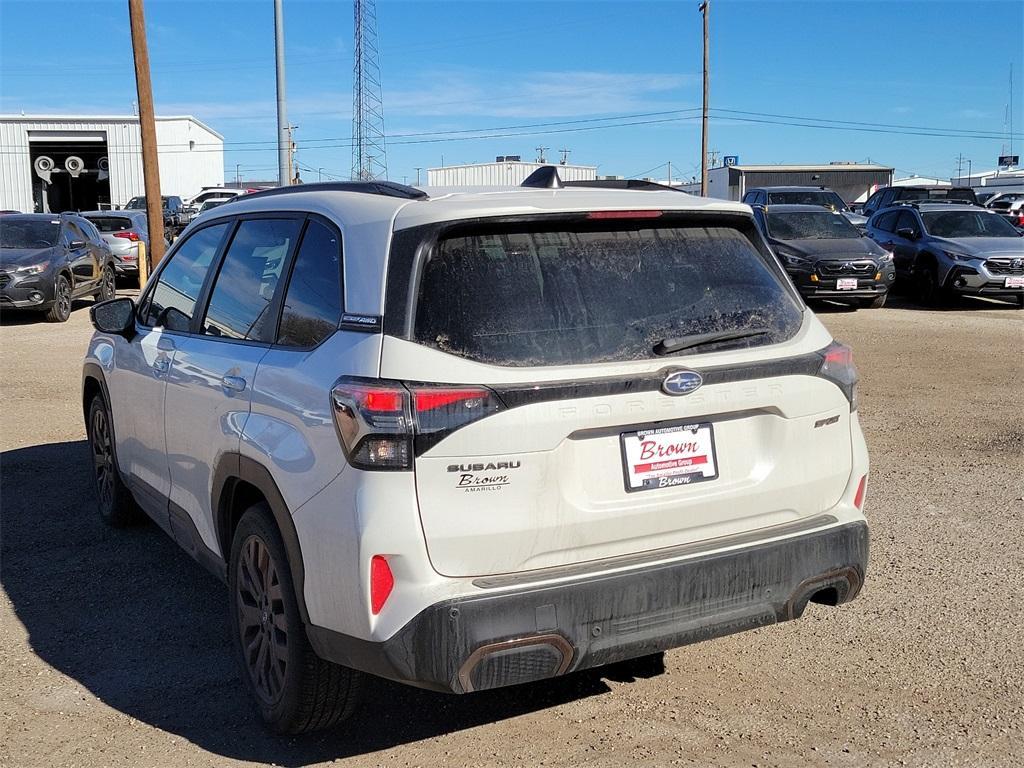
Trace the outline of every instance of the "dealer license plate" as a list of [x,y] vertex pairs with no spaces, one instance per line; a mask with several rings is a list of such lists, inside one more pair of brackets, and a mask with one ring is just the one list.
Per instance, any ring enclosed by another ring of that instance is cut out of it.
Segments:
[[837,290],[856,290],[858,286],[858,280],[853,278],[839,278],[837,281]]
[[697,423],[624,433],[620,435],[626,490],[630,492],[683,485],[716,479],[718,475],[712,423]]
[[1006,277],[1004,287],[1009,288],[1024,288],[1024,276],[1016,276],[1012,277]]

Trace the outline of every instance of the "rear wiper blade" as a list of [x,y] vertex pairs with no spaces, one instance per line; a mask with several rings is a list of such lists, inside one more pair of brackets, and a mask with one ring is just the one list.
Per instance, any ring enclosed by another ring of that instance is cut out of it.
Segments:
[[677,338],[667,338],[660,341],[653,348],[654,353],[660,356],[713,343],[743,339],[769,334],[771,329],[765,328],[759,328],[742,331],[725,331],[701,334]]

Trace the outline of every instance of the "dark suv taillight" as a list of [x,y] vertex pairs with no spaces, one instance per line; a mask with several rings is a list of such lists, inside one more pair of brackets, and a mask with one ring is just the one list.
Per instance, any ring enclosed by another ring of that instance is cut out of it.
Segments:
[[485,387],[432,385],[370,380],[345,377],[336,384],[332,391],[333,411],[340,438],[350,463],[362,469],[379,470],[411,470],[414,456],[420,454],[460,427],[497,412],[503,407],[495,393]]
[[843,392],[850,403],[851,412],[856,410],[858,405],[857,396],[857,387],[858,375],[855,367],[851,348],[838,342],[834,342],[817,353],[822,357],[822,362],[817,375],[834,382]]

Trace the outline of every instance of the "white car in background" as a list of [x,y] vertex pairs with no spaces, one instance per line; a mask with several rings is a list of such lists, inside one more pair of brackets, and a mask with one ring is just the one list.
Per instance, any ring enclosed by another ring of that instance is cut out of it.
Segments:
[[101,517],[123,525],[141,508],[229,587],[231,632],[242,675],[265,722],[280,734],[330,727],[353,711],[363,672],[439,691],[465,693],[549,678],[802,616],[808,601],[842,604],[858,595],[868,563],[868,528],[863,514],[868,468],[850,350],[837,342],[804,303],[761,236],[746,205],[661,191],[563,188],[550,167],[513,190],[439,195],[387,182],[308,184],[253,194],[205,214],[177,242],[139,296],[98,304],[84,367],[83,400]]

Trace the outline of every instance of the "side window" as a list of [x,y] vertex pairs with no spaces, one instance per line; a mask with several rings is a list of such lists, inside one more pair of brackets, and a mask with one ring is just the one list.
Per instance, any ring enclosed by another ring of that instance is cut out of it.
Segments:
[[747,192],[744,196],[742,202],[746,204],[751,205],[755,204],[755,200],[756,194],[755,192]]
[[341,244],[336,233],[320,222],[310,220],[295,259],[283,305],[277,343],[285,346],[306,347],[315,346],[337,329],[342,307],[341,280]]
[[875,226],[878,229],[888,232],[893,232],[895,228],[894,224],[899,212],[889,212],[880,215],[877,220]]
[[864,205],[864,209],[871,211],[879,210],[880,206],[879,204],[881,193],[877,192],[870,196]]
[[177,249],[161,272],[159,279],[150,295],[144,308],[142,322],[149,326],[162,326],[169,330],[187,332],[189,328],[199,294],[222,239],[229,225],[225,222],[204,228],[191,235]]
[[68,220],[65,224],[65,235],[68,246],[72,242],[80,241],[84,242],[88,240],[88,238],[84,232],[79,228],[75,222]]
[[212,336],[263,341],[272,341],[276,316],[271,310],[285,262],[302,224],[301,219],[252,219],[242,221],[237,230],[220,267],[201,329],[202,333]]
[[895,230],[906,228],[912,229],[916,232],[920,232],[920,227],[913,213],[909,210],[900,211],[899,217],[896,223]]

